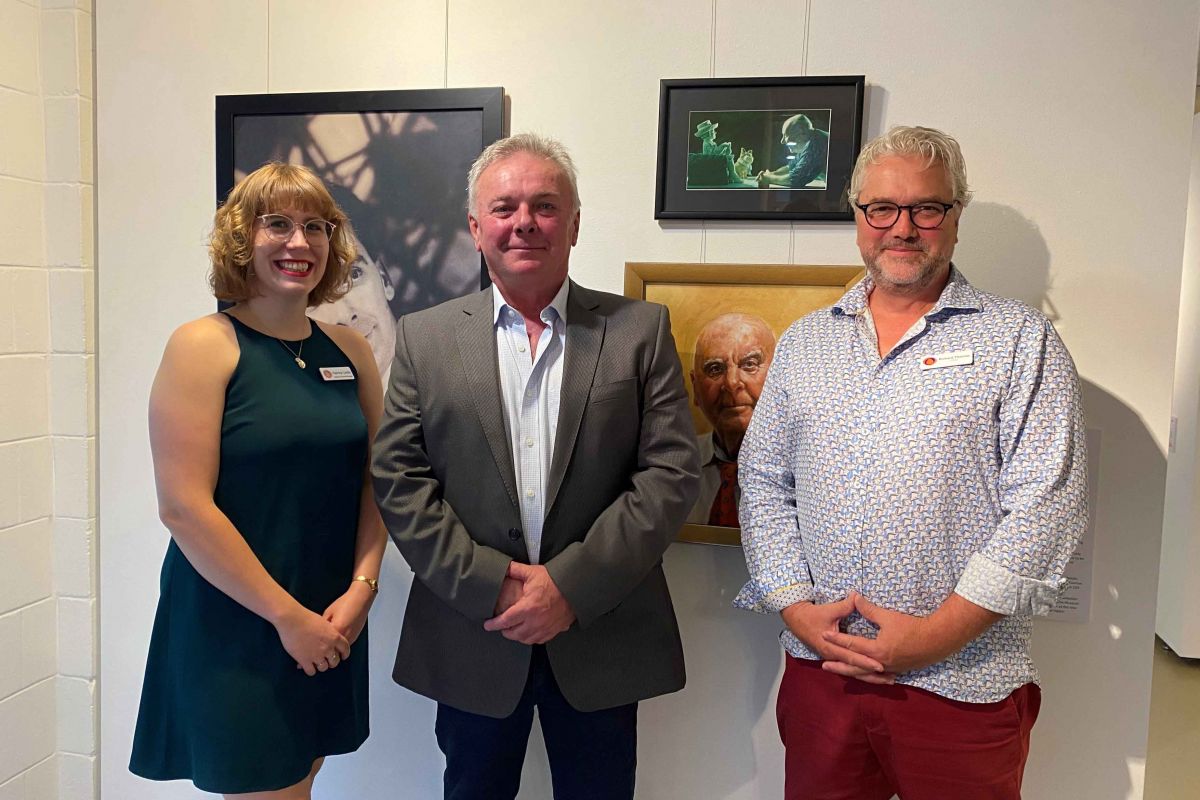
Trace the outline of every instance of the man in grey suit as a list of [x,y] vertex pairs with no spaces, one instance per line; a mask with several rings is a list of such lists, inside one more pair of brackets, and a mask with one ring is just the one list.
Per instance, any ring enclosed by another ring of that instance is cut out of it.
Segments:
[[374,446],[372,470],[376,496],[391,536],[415,573],[393,675],[398,683],[438,702],[436,735],[446,759],[445,798],[451,800],[515,797],[535,706],[544,730],[556,798],[633,798],[637,701],[683,688],[682,646],[660,558],[695,501],[700,470],[681,372],[666,308],[584,288],[567,279],[569,252],[577,241],[580,216],[574,166],[561,144],[530,133],[495,142],[471,166],[467,222],[494,284],[488,290],[400,318],[385,416]]

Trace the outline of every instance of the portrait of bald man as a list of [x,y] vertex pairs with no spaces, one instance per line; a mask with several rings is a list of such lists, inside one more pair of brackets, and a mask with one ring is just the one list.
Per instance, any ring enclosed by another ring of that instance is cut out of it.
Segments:
[[769,325],[758,316],[741,313],[727,313],[707,322],[697,336],[693,366],[690,374],[693,400],[713,430],[698,437],[702,469],[700,494],[687,522],[737,528],[740,493],[736,476],[738,454],[774,354],[776,337]]

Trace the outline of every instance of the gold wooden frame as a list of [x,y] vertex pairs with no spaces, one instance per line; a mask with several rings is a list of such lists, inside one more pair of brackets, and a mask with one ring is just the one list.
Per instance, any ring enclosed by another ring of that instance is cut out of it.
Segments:
[[[722,313],[742,311],[763,317],[779,337],[791,322],[818,308],[829,306],[863,276],[863,268],[856,266],[771,265],[626,262],[624,277],[624,294],[628,297],[662,303],[671,311],[673,329],[690,400],[692,395],[690,376],[695,338],[703,321]],[[740,546],[740,530],[736,528],[687,523],[677,537],[678,541]],[[698,436],[708,431],[707,422],[690,401]]]

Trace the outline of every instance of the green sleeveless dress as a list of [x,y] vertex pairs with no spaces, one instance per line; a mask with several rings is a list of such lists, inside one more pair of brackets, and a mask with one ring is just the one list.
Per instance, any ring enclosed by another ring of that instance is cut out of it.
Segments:
[[[220,794],[280,789],[304,779],[317,757],[355,751],[368,736],[367,630],[354,644],[349,658],[327,672],[308,677],[284,649],[273,626],[201,578],[172,539],[166,552],[130,764],[132,773],[155,780],[190,779],[199,789]],[[322,367],[353,367],[351,361],[314,322],[301,352],[307,367],[302,370],[274,337],[266,336],[231,317],[240,348],[240,358],[226,389],[215,504],[226,514],[273,578],[304,606],[319,614],[351,585],[360,497],[368,455],[367,427],[357,396],[357,380],[326,380]]]

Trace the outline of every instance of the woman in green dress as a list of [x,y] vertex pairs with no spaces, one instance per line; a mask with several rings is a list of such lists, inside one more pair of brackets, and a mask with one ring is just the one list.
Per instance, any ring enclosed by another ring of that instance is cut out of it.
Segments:
[[352,329],[312,321],[306,310],[343,294],[355,252],[349,223],[318,177],[302,167],[275,163],[257,169],[236,186],[217,213],[210,245],[213,293],[232,307],[185,324],[170,336],[150,398],[150,431],[160,515],[171,536],[160,579],[160,592],[130,764],[133,773],[156,780],[189,779],[202,790],[239,798],[307,800],[324,756],[354,751],[368,736],[366,618],[375,595],[386,537],[367,481],[368,449],[382,410],[380,379],[369,344]]

